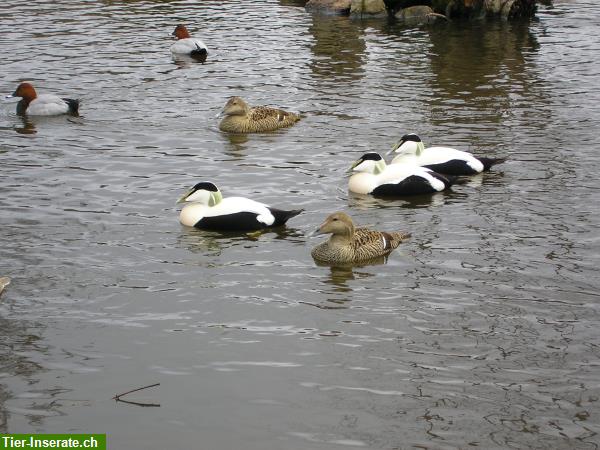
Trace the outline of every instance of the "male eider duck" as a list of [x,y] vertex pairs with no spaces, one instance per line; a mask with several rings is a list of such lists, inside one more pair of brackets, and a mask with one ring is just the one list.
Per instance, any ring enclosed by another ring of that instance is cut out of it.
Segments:
[[208,54],[207,46],[200,40],[191,36],[187,29],[183,24],[178,24],[172,34],[178,40],[171,46],[170,51],[175,55],[185,55],[204,61]]
[[408,232],[383,232],[370,230],[366,228],[355,228],[352,219],[346,214],[342,212],[337,212],[328,216],[316,231],[316,234],[331,234],[329,240],[318,245],[312,249],[311,254],[314,259],[323,262],[337,264],[357,263],[362,261],[366,261],[389,254],[402,242],[411,236]]
[[360,194],[370,194],[376,196],[399,196],[428,194],[442,191],[450,187],[455,182],[455,177],[441,175],[429,169],[415,165],[403,165],[399,164],[387,165],[383,159],[378,153],[371,152],[365,154],[352,164],[350,170],[356,172],[349,180],[349,191]]
[[244,197],[235,197],[223,198],[218,188],[212,182],[199,182],[178,199],[177,203],[190,202],[182,210],[179,217],[180,221],[183,225],[204,229],[223,231],[250,231],[283,225],[291,218],[302,212],[304,210],[280,210]]
[[279,109],[263,106],[251,107],[240,97],[235,96],[230,98],[223,109],[221,114],[226,115],[220,123],[219,127],[221,131],[237,133],[266,132],[290,126],[300,120],[300,115]]
[[10,284],[11,280],[9,277],[0,277],[0,295],[1,295],[5,288]]
[[414,164],[428,168],[442,174],[455,175],[471,175],[483,172],[489,170],[493,165],[503,163],[506,158],[496,158],[476,157],[467,152],[447,147],[433,147],[425,148],[423,143],[417,134],[408,134],[403,136],[394,146],[390,153],[394,152],[398,155],[393,159],[391,164]]
[[44,116],[68,114],[78,116],[79,100],[68,98],[62,98],[52,94],[38,94],[31,83],[23,82],[17,88],[13,94],[7,97],[19,97],[22,99],[17,103],[16,112],[20,115],[29,115]]

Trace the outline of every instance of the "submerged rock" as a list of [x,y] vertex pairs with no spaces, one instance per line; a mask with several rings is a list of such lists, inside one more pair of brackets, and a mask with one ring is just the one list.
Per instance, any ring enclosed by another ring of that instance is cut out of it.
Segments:
[[361,16],[365,15],[372,16],[387,16],[387,11],[386,6],[383,0],[352,0],[351,4],[350,13],[351,16]]
[[306,3],[305,7],[307,11],[316,13],[334,15],[348,15],[350,11],[352,0],[310,0]]

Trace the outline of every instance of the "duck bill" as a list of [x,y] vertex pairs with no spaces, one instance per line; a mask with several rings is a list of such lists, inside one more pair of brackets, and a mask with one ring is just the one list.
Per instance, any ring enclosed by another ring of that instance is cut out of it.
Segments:
[[362,160],[356,160],[358,161],[354,161],[350,167],[345,171],[346,175],[350,175],[359,164],[362,163]]
[[176,204],[178,204],[186,202],[187,198],[194,192],[193,189],[190,189],[184,194],[176,201]]
[[403,143],[403,141],[400,141],[393,145],[393,146],[390,151],[387,152],[386,155],[390,155],[394,153]]
[[324,234],[326,234],[321,231],[322,224],[321,226],[307,234],[308,237],[312,237]]

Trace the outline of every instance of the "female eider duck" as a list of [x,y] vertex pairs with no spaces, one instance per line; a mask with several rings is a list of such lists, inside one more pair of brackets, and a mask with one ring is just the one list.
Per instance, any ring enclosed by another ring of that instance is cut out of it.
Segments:
[[223,231],[250,231],[283,225],[291,218],[302,212],[304,210],[280,210],[244,197],[235,197],[223,198],[218,188],[212,182],[199,182],[178,199],[177,203],[190,202],[182,210],[179,217],[180,221],[183,225],[204,229]]
[[62,98],[52,94],[38,94],[31,83],[23,82],[17,88],[13,94],[7,97],[19,97],[22,99],[17,103],[16,112],[20,115],[29,115],[44,116],[68,114],[78,116],[79,100],[68,98]]
[[207,47],[201,40],[192,37],[185,26],[181,24],[178,24],[172,34],[178,40],[171,46],[170,50],[173,55],[186,55],[199,60],[204,61],[209,53]]
[[280,109],[262,106],[251,107],[240,97],[235,96],[230,98],[223,109],[221,114],[225,116],[220,123],[219,127],[221,131],[237,133],[265,132],[272,131],[277,129],[291,126],[300,120],[300,115],[288,112]]
[[390,153],[394,152],[398,155],[393,159],[391,164],[414,164],[428,168],[442,174],[455,175],[471,175],[483,172],[489,170],[493,165],[503,163],[506,158],[496,158],[476,157],[467,152],[447,147],[433,147],[425,148],[424,144],[416,134],[408,134],[403,136],[394,146]]
[[349,191],[360,194],[370,194],[376,196],[399,196],[428,194],[442,191],[450,187],[455,182],[455,177],[441,175],[429,169],[415,165],[387,165],[381,156],[377,153],[372,152],[365,154],[352,164],[350,170],[356,172],[349,180]]
[[402,242],[410,237],[410,233],[402,232],[383,232],[370,230],[366,228],[355,228],[352,219],[346,214],[342,212],[337,212],[328,216],[316,231],[316,234],[331,234],[329,240],[318,245],[312,249],[311,254],[314,259],[322,262],[343,264],[367,261],[391,253]]

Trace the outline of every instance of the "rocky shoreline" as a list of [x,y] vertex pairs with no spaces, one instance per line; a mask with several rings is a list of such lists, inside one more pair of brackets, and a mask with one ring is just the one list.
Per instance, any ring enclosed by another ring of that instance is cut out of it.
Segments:
[[420,22],[427,23],[442,19],[467,18],[471,19],[490,18],[500,18],[506,20],[516,18],[529,18],[535,15],[538,3],[547,4],[549,0],[309,0],[305,2],[305,9],[315,14],[342,15],[353,17],[392,17],[407,22]]

